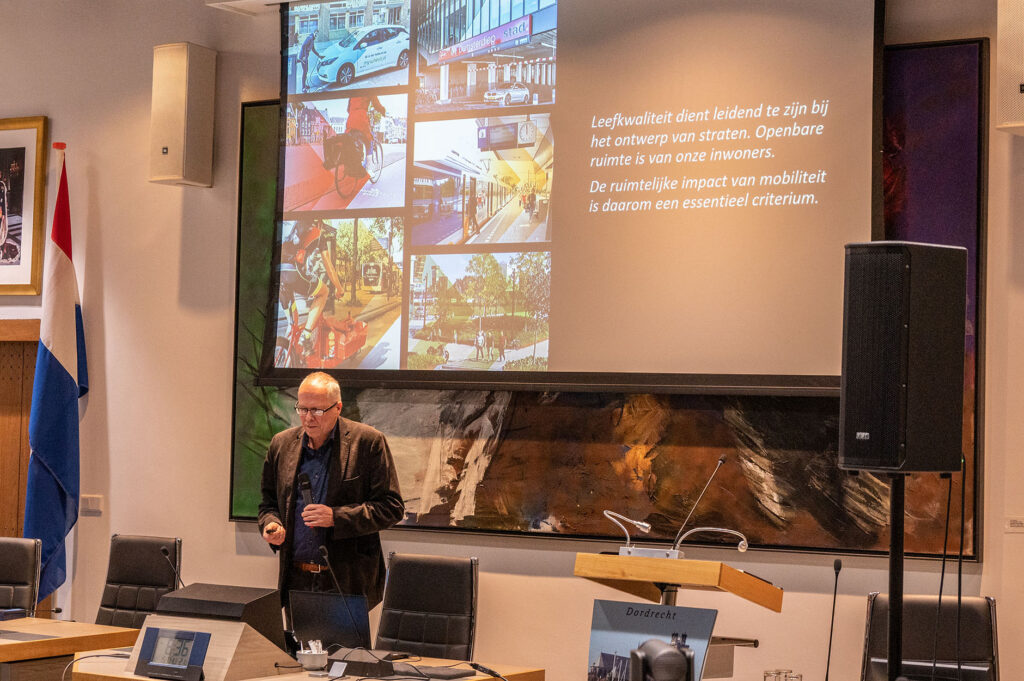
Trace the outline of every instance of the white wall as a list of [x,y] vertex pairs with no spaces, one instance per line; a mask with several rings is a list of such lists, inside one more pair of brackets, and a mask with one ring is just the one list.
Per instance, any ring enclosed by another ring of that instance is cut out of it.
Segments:
[[[53,139],[67,141],[75,258],[83,293],[92,390],[82,428],[82,492],[106,495],[104,515],[79,519],[71,616],[86,621],[94,617],[105,572],[109,537],[114,532],[182,536],[185,580],[267,586],[275,582],[276,563],[251,526],[226,522],[228,507],[239,102],[278,96],[277,14],[252,18],[206,8],[200,0],[7,0],[0,9],[0,116],[49,115]],[[1024,556],[1024,535],[1003,535],[1003,514],[1024,515],[1024,499],[1016,491],[1024,471],[1018,451],[1024,443],[1024,399],[1017,388],[1024,380],[1024,355],[1012,352],[1024,331],[1024,240],[1011,228],[1024,214],[1024,193],[1012,191],[1024,173],[1024,143],[993,130],[990,157],[985,463],[984,566],[969,565],[966,590],[998,597],[1004,679],[1024,677],[1024,651],[1013,645],[1024,621],[1024,590],[1017,575]],[[615,593],[571,576],[574,551],[611,548],[611,544],[396,531],[385,533],[386,549],[480,556],[482,569],[478,659],[543,665],[552,680],[583,678],[593,598],[620,598]],[[756,679],[764,669],[783,666],[802,671],[808,680],[824,675],[832,583],[832,556],[701,550],[690,556],[726,560],[785,587],[784,613],[775,614],[726,595],[683,592],[679,604],[718,608],[718,633],[760,638],[761,647],[737,652],[737,678]],[[169,187],[147,183],[152,46],[186,39],[218,50],[215,180],[213,189]],[[996,1],[890,0],[888,41],[901,42],[995,35]],[[886,559],[847,556],[841,582],[831,679],[843,681],[858,679],[866,592],[887,589]],[[931,561],[908,562],[907,592],[935,592],[938,566]],[[0,318],[38,316],[38,297],[0,300]],[[55,194],[56,174],[51,166],[47,205]]]

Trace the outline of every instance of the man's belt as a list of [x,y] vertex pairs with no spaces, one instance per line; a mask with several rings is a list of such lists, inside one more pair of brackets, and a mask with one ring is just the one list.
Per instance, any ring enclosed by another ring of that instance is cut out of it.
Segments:
[[319,573],[328,570],[328,566],[314,563],[295,561],[294,566],[299,570],[312,573]]

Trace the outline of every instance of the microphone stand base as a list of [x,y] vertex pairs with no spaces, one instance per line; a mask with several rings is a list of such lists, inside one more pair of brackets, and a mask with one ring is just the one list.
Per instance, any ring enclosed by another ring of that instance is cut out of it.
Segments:
[[619,548],[618,555],[623,556],[632,556],[676,559],[684,557],[680,551],[672,549],[657,548],[651,547],[623,546]]

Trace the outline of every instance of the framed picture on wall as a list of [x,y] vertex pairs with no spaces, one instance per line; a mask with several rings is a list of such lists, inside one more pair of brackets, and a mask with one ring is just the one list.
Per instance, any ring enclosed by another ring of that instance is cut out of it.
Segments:
[[47,118],[42,116],[0,119],[0,295],[39,295],[41,276],[46,165],[45,147],[47,134]]
[[[962,442],[964,472],[952,477],[952,492],[959,500],[952,503],[954,518],[949,537],[956,537],[961,518],[967,531],[965,553],[978,558],[981,554],[979,523],[983,516],[981,502],[984,371],[986,237],[988,85],[989,43],[984,38],[888,46],[885,51],[885,79],[883,137],[883,180],[886,239],[960,246],[967,250],[967,290]],[[914,494],[920,504],[933,503],[942,508],[950,490],[934,476],[916,476]]]

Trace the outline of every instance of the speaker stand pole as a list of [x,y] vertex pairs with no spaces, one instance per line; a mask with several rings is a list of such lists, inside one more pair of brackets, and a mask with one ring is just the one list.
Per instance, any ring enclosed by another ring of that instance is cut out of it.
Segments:
[[905,475],[897,473],[891,476],[890,507],[889,595],[888,628],[888,655],[887,659],[888,681],[896,681],[902,671],[902,634],[904,558],[905,500]]

